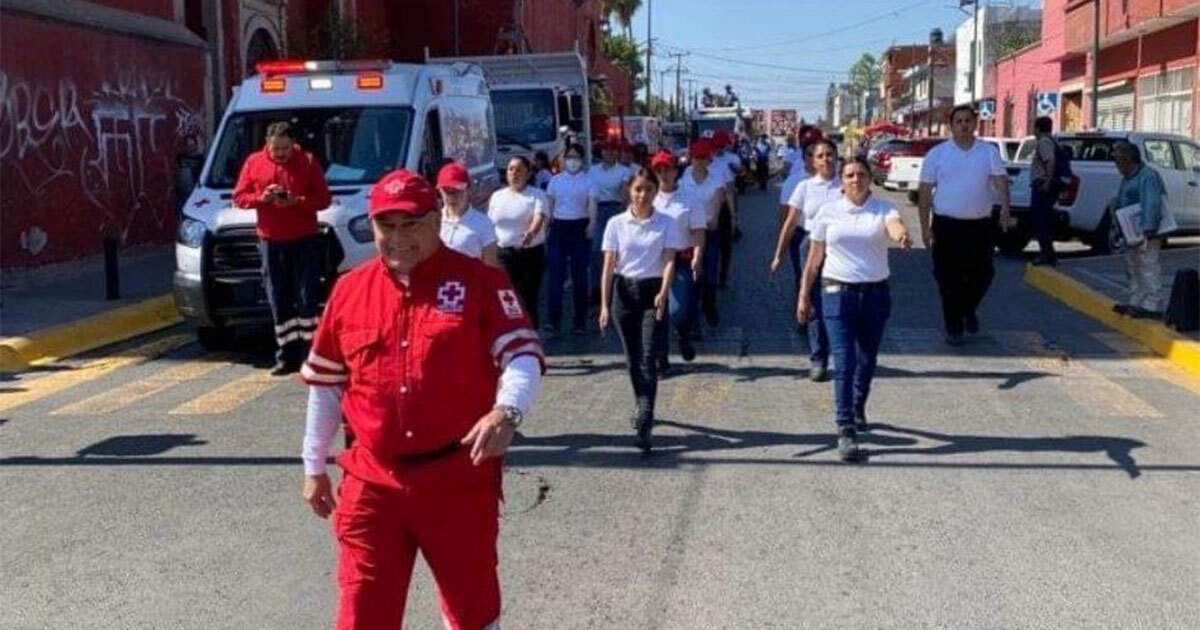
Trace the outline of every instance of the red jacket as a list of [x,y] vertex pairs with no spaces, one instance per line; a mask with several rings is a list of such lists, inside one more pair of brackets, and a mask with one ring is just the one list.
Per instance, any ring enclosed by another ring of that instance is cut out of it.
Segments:
[[403,456],[432,452],[461,439],[479,419],[493,408],[500,371],[516,356],[532,355],[544,364],[542,346],[504,272],[442,246],[438,251],[412,271],[407,286],[396,279],[379,257],[363,264],[339,278],[329,299],[301,378],[309,385],[343,385],[342,410],[356,441],[338,460],[345,471],[370,483],[402,487],[430,476],[448,484],[499,484],[500,459],[491,460],[486,466],[472,466],[466,449],[414,469],[398,464]]
[[[319,162],[309,153],[296,147],[287,163],[277,163],[271,159],[266,149],[250,154],[243,166],[232,198],[238,208],[257,210],[257,232],[260,238],[269,241],[292,241],[311,236],[317,232],[317,213],[331,205],[331,196]],[[299,201],[293,206],[282,206],[274,202],[265,203],[260,200],[263,191],[272,184],[280,185]]]

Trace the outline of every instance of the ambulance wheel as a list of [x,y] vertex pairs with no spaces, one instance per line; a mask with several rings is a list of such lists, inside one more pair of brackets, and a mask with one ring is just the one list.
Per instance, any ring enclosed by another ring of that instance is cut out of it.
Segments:
[[232,338],[231,331],[226,328],[218,327],[202,326],[196,328],[197,340],[204,349],[209,351],[220,350],[227,348],[231,342]]

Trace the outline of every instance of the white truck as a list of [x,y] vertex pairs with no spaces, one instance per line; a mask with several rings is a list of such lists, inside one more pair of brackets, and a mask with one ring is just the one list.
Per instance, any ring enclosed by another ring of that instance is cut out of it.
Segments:
[[[1129,141],[1140,150],[1143,163],[1161,174],[1166,190],[1166,204],[1173,212],[1179,226],[1178,235],[1200,233],[1200,145],[1185,136],[1151,132],[1114,132],[1055,133],[1054,139],[1072,154],[1072,169],[1076,179],[1059,196],[1056,202],[1056,240],[1081,239],[1099,253],[1107,253],[1121,248],[1122,238],[1108,206],[1122,178],[1112,159],[1112,147],[1119,141]],[[1017,253],[1024,249],[1031,237],[1028,221],[1030,201],[1030,164],[1036,143],[1031,137],[1022,144],[1015,162],[1008,167],[1013,213],[1018,226],[1000,239],[1001,250]]]
[[482,71],[471,64],[435,65],[394,64],[386,61],[267,61],[236,90],[224,114],[203,165],[199,181],[183,207],[177,232],[174,298],[178,312],[196,325],[200,343],[209,348],[225,345],[237,327],[269,323],[271,319],[263,284],[255,212],[233,207],[232,193],[246,156],[264,146],[266,127],[276,121],[290,121],[301,148],[312,153],[323,167],[333,202],[318,214],[319,235],[324,241],[323,287],[327,290],[338,275],[375,255],[372,229],[367,213],[367,196],[371,185],[388,172],[402,166],[433,180],[445,157],[463,162],[471,173],[471,201],[482,204],[499,185],[491,106]]
[[567,142],[579,143],[584,147],[586,163],[591,163],[592,139],[589,82],[584,59],[577,51],[511,55],[452,57],[430,57],[426,48],[426,62],[433,64],[469,63],[480,67],[487,82],[495,118],[499,161],[502,166],[511,156],[521,155],[531,160],[537,152],[545,152],[550,159],[564,150]]
[[747,112],[739,106],[717,107],[699,108],[694,111],[691,117],[691,134],[693,139],[703,137],[711,137],[717,130],[746,135],[749,129]]

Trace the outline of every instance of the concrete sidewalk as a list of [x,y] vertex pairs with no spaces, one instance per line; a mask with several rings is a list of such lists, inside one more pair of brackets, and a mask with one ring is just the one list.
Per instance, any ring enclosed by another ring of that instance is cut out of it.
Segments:
[[170,295],[175,264],[173,244],[132,248],[121,252],[119,262],[120,299],[111,301],[105,299],[104,259],[102,255],[30,269],[5,270],[0,278],[0,333],[3,337],[3,370],[20,370],[27,364],[71,355],[180,322]]
[[[1126,274],[1126,261],[1124,255],[1113,255],[1066,259],[1061,259],[1056,271],[1060,272],[1119,303],[1128,301],[1128,280]],[[1187,246],[1172,246],[1162,251],[1160,259],[1162,266],[1161,281],[1162,285],[1160,309],[1165,309],[1171,293],[1172,284],[1177,271],[1188,268],[1200,268],[1200,246],[1195,245],[1195,239],[1185,239]],[[1200,341],[1200,332],[1192,331],[1184,335],[1192,339]]]

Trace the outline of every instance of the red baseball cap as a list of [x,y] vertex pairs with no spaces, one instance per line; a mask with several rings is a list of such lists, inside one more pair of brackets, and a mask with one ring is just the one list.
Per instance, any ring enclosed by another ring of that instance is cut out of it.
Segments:
[[707,159],[712,157],[714,151],[712,141],[702,138],[693,142],[689,149],[689,156],[694,159]]
[[434,188],[422,177],[405,169],[398,169],[387,174],[374,185],[369,194],[368,214],[371,218],[394,212],[400,212],[413,216],[422,216],[437,209],[437,198]]
[[440,189],[462,190],[468,188],[470,184],[470,176],[468,170],[461,164],[457,162],[451,162],[443,166],[439,172],[437,178],[436,186]]
[[675,158],[671,152],[664,149],[655,154],[650,161],[651,170],[656,170],[662,167],[672,168],[676,168],[677,163]]

